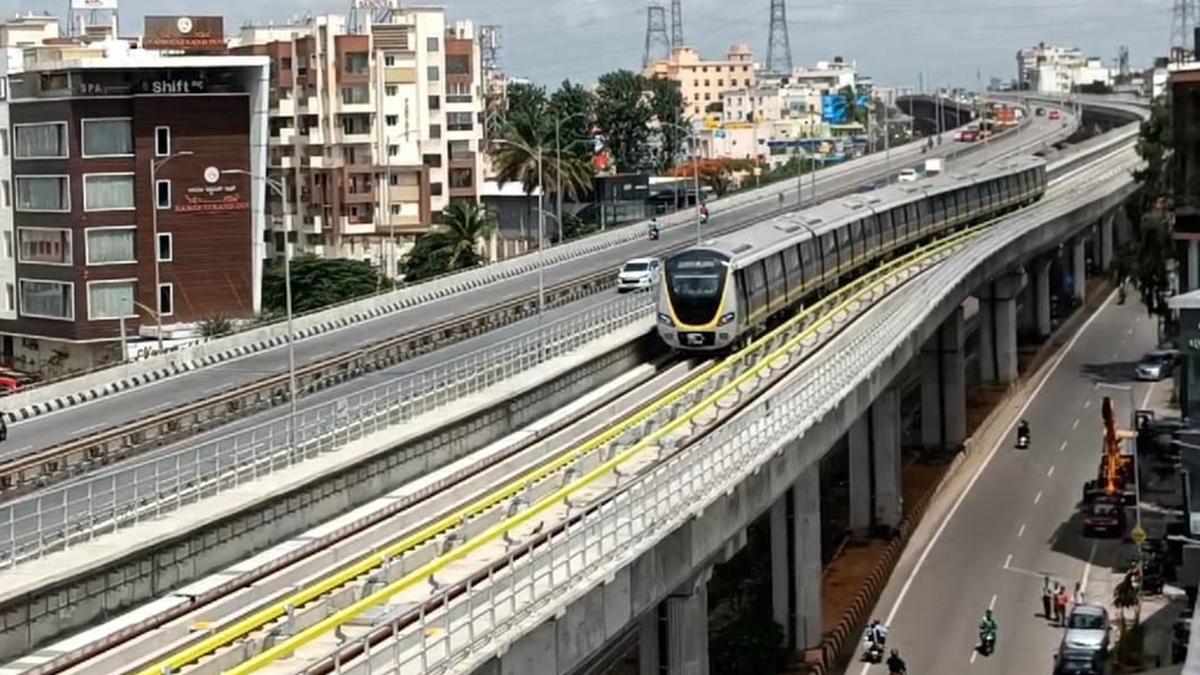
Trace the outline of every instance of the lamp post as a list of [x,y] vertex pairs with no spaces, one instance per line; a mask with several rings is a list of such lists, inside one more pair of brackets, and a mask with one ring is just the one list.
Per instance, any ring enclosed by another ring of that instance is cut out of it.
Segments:
[[[1136,412],[1133,387],[1126,385],[1121,385],[1099,382],[1094,386],[1098,389],[1109,389],[1123,392],[1128,396],[1129,408],[1130,431],[1136,433]],[[1135,519],[1136,528],[1140,530],[1142,526],[1140,491],[1140,476],[1136,437],[1134,435],[1133,452],[1134,483],[1135,495]]]
[[229,169],[219,171],[223,175],[241,175],[260,180],[280,197],[285,230],[285,251],[284,262],[287,344],[289,371],[289,399],[290,405],[289,444],[294,450],[295,444],[295,430],[297,410],[297,394],[293,320],[293,301],[290,269],[291,251],[291,225],[287,192],[282,182],[242,169]]
[[543,156],[542,147],[531,148],[507,139],[496,139],[493,143],[511,145],[521,148],[527,152],[536,152],[536,163],[538,194],[538,245],[537,249],[538,271],[538,320],[540,325],[543,319],[545,300],[544,267],[545,218],[544,203],[544,187]]
[[560,128],[562,122],[581,117],[585,114],[581,112],[576,112],[564,118],[555,113],[555,137],[556,159],[556,218],[558,233],[558,243],[561,244],[565,241],[563,235],[562,208],[561,175],[562,162]]
[[671,122],[664,122],[660,121],[660,125],[669,126],[683,131],[690,137],[692,144],[693,184],[696,221],[697,245],[702,241],[701,202],[701,195],[699,181],[699,139],[693,127]]
[[154,316],[156,320],[157,340],[158,351],[163,353],[163,340],[161,316],[160,266],[158,224],[158,214],[159,206],[157,184],[157,176],[160,169],[174,158],[193,155],[194,151],[178,151],[159,158],[152,159],[150,166],[150,184],[152,199],[151,220],[154,257],[154,286],[155,308]]

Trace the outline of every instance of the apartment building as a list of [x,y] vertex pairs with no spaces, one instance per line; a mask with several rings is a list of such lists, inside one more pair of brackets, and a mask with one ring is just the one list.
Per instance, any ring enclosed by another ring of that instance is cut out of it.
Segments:
[[404,7],[374,17],[355,33],[345,16],[319,15],[291,25],[246,26],[231,48],[234,53],[266,55],[270,60],[270,175],[287,194],[292,212],[285,216],[280,200],[271,200],[269,223],[275,251],[282,254],[285,231],[291,228],[298,252],[367,260],[391,276],[417,236],[429,230],[451,199],[478,200],[481,165],[483,95],[480,50],[471,22],[447,23],[443,7]]
[[678,84],[681,92],[685,113],[694,119],[702,119],[711,107],[714,111],[720,103],[722,93],[731,90],[755,87],[757,78],[753,52],[745,43],[732,46],[724,59],[712,60],[703,59],[693,47],[675,48],[669,59],[651,62],[642,74],[649,78],[663,78]]
[[[0,362],[56,376],[122,359],[124,342],[193,333],[198,322],[215,317],[248,318],[260,311],[263,250],[263,186],[249,177],[265,171],[268,61],[264,57],[198,56],[178,48],[179,56],[134,47],[131,40],[47,38],[4,50],[7,79],[6,122],[0,116],[1,186],[9,180],[0,204],[0,318]],[[191,31],[193,18],[165,18]],[[194,26],[217,25],[220,19],[195,17]]]

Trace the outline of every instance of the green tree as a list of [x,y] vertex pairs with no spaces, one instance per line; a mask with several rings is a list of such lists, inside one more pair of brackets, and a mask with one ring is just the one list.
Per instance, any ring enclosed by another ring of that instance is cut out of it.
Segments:
[[[339,258],[327,259],[308,255],[292,260],[291,264],[293,312],[307,312],[375,293],[380,284],[380,276],[373,266],[365,261]],[[275,262],[268,266],[263,275],[263,304],[268,312],[286,312],[286,293],[283,263]]]
[[652,116],[651,109],[642,94],[642,78],[627,69],[601,75],[596,92],[596,121],[612,154],[616,170],[622,172],[639,171],[648,165],[647,145],[649,138],[648,124]]
[[548,103],[545,89],[537,85],[517,82],[508,85],[505,95],[505,114],[525,114],[539,117],[545,113]]
[[494,214],[471,201],[457,200],[450,202],[443,211],[438,225],[434,230],[418,239],[417,243],[405,258],[404,265],[405,280],[410,282],[476,266],[483,261],[477,250],[480,243],[490,237],[495,230]]
[[1151,315],[1167,319],[1170,313],[1166,305],[1168,286],[1169,270],[1174,253],[1172,240],[1173,220],[1169,206],[1172,194],[1170,164],[1173,145],[1173,113],[1170,95],[1161,97],[1153,103],[1150,119],[1142,123],[1136,150],[1145,161],[1144,168],[1134,173],[1143,186],[1138,198],[1127,203],[1126,212],[1131,223],[1136,223],[1131,240],[1119,249],[1115,257],[1117,273],[1132,281],[1140,296],[1143,304]]
[[[509,182],[520,182],[527,194],[532,194],[544,178],[547,190],[561,184],[564,195],[575,200],[591,191],[593,173],[591,165],[580,148],[584,140],[562,142],[561,161],[556,152],[553,122],[547,123],[547,118],[518,113],[509,117],[502,130],[502,137],[493,150],[493,158],[497,181],[502,184]],[[541,156],[543,177],[538,175],[539,152]]]
[[581,85],[571,83],[570,80],[564,80],[556,91],[552,95],[549,102],[549,110],[560,122],[560,137],[565,153],[568,148],[582,157],[590,160],[589,129],[594,117],[594,101],[591,93]]
[[655,78],[647,82],[650,95],[650,108],[654,119],[659,123],[656,132],[658,147],[654,157],[654,166],[659,173],[665,173],[673,167],[682,150],[687,134],[683,126],[684,118],[682,96],[678,84],[667,79]]

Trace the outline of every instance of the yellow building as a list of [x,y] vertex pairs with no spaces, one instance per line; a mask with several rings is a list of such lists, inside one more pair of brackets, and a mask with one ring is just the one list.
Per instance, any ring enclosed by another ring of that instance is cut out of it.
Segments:
[[753,52],[748,45],[738,44],[732,47],[722,60],[704,60],[693,47],[681,47],[674,50],[669,60],[652,62],[642,74],[649,78],[664,78],[679,84],[685,113],[696,119],[703,117],[708,106],[721,102],[722,92],[753,87],[756,81]]

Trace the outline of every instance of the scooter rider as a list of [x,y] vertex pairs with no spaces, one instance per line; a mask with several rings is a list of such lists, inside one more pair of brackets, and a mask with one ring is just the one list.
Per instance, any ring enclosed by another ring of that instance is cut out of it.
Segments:
[[907,675],[906,662],[901,658],[897,649],[893,649],[889,658],[888,659],[886,664],[889,670],[889,675]]
[[709,217],[709,212],[706,204],[702,203],[699,208],[700,220],[702,224],[707,224]]
[[867,630],[867,638],[870,643],[881,647],[886,644],[888,629],[878,618],[873,619]]
[[658,239],[659,235],[659,226],[656,217],[652,217],[649,226],[649,237],[654,240]]
[[991,638],[994,648],[998,632],[998,624],[994,616],[993,612],[989,607],[985,613],[979,624],[979,628],[981,641],[989,637]]
[[1023,439],[1027,441],[1030,437],[1030,430],[1028,422],[1023,419],[1019,422],[1017,433],[1018,441]]

